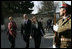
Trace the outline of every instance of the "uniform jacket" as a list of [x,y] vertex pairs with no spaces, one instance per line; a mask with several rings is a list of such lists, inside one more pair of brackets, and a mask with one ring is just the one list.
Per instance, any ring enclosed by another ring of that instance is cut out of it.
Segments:
[[[66,18],[64,21],[62,21],[63,19],[62,18],[58,21],[58,31],[57,31],[58,33],[62,33],[66,35],[72,36],[70,34],[71,34],[71,18],[69,20],[68,19],[70,17]],[[67,22],[66,21],[67,21]],[[66,22],[66,23],[65,22]],[[65,23],[65,24],[64,23]],[[63,24],[64,24],[64,25]]]

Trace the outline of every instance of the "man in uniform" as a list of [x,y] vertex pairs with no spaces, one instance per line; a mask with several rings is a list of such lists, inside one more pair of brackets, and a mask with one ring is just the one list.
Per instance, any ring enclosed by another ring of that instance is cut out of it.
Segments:
[[[57,35],[58,35],[58,39],[55,41],[56,42],[56,45],[58,48],[71,48],[71,6],[67,4],[65,2],[62,2],[63,4],[62,4],[62,7],[60,8],[60,17],[56,25],[55,24],[53,28],[55,32],[57,32]],[[57,40],[58,42],[56,42]]]

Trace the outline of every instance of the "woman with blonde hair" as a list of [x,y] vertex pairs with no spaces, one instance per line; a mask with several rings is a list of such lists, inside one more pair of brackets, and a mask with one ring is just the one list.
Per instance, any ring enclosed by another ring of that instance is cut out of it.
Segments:
[[16,32],[17,26],[15,22],[16,21],[14,21],[12,16],[10,16],[9,19],[10,22],[8,24],[8,36],[9,34],[8,38],[11,44],[11,48],[14,48],[15,46],[15,38],[17,33]]
[[45,34],[42,24],[42,23],[37,20],[37,17],[34,16],[32,19],[33,20],[32,27],[32,38],[34,38],[35,46],[35,48],[40,48],[41,41],[41,37]]

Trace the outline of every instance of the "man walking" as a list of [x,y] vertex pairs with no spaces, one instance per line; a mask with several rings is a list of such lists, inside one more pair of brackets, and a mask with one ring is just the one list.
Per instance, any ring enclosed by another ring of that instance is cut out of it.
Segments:
[[21,33],[23,36],[23,38],[26,43],[26,48],[29,48],[29,41],[31,30],[31,20],[29,20],[27,14],[24,14],[23,16],[24,20],[22,21],[21,28]]

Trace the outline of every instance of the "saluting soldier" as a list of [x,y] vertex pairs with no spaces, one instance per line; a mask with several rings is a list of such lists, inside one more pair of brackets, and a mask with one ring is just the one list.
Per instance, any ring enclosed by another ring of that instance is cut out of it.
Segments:
[[56,31],[58,35],[59,40],[58,38],[57,40],[58,42],[58,45],[56,41],[55,41],[57,45],[55,45],[59,48],[71,48],[71,6],[67,4],[63,1],[62,3],[63,3],[61,8],[60,9],[60,17],[57,23],[56,22],[56,26],[55,24],[53,28],[54,30],[55,31]]

